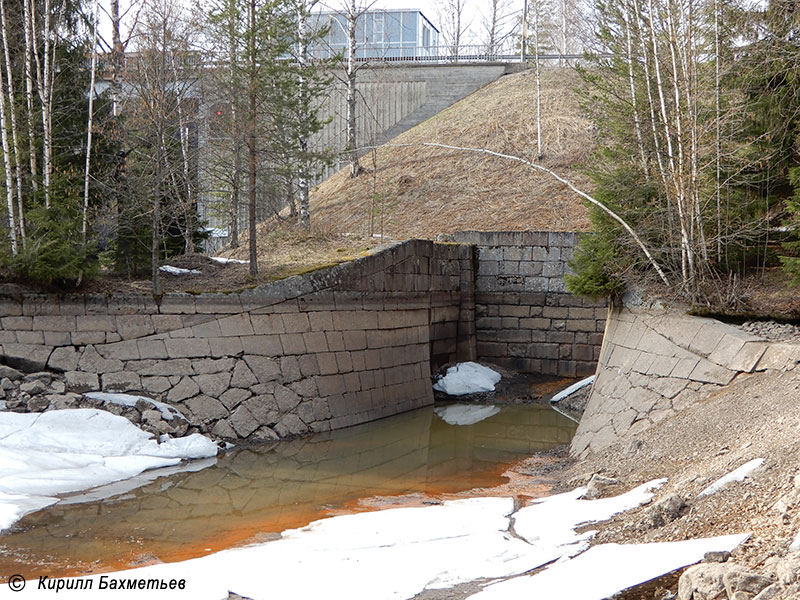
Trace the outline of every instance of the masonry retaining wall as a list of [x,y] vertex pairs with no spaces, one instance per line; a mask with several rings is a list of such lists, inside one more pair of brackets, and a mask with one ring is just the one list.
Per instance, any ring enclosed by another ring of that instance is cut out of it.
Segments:
[[770,370],[780,371],[800,362],[800,345],[769,342],[730,325],[712,319],[696,317],[661,309],[626,307],[617,301],[610,311],[596,377],[587,406],[571,446],[571,453],[578,457],[604,449],[621,440],[632,439],[642,432],[733,381],[739,374]]
[[569,232],[477,232],[458,232],[452,237],[458,243],[475,245],[476,249],[476,327],[477,353],[480,358],[525,373],[549,374],[567,377],[585,376],[594,372],[602,341],[607,309],[606,302],[594,302],[571,295],[566,290],[563,278],[577,240],[577,234]]
[[431,363],[475,359],[472,248],[413,240],[347,264],[235,294],[168,294],[157,300],[150,296],[0,294],[0,351],[6,364],[29,371],[48,369],[65,373],[69,391],[101,390],[143,393],[177,406],[199,430],[227,439],[268,439],[349,426],[432,403]]

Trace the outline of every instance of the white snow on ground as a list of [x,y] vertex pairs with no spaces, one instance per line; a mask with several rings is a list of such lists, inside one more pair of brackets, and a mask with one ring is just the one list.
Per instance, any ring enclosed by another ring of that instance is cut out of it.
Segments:
[[583,388],[593,383],[595,379],[594,375],[586,378],[571,385],[553,396],[550,400],[551,403],[556,403],[564,399]]
[[134,407],[139,400],[145,401],[161,412],[161,413],[166,420],[171,420],[176,416],[183,420],[187,420],[185,416],[177,409],[165,403],[160,402],[147,397],[120,393],[94,392],[84,393],[86,397],[108,403],[125,406]]
[[230,258],[220,257],[210,257],[211,260],[221,264],[235,263],[236,264],[249,264],[249,261]]
[[200,270],[191,269],[187,269],[176,267],[169,265],[159,266],[159,270],[173,275],[196,274],[200,274]]
[[451,425],[458,426],[471,425],[484,420],[500,412],[500,408],[493,405],[480,405],[455,404],[447,406],[436,407],[433,412],[447,423]]
[[125,418],[95,408],[94,409],[56,410],[43,413],[0,413],[0,529],[7,529],[22,516],[59,501],[53,496],[87,489],[132,477],[146,470],[176,465],[183,459],[215,457],[218,449],[214,442],[198,434],[159,443]]
[[580,500],[587,488],[581,487],[566,493],[535,500],[532,504],[519,510],[514,516],[514,528],[517,534],[533,545],[542,549],[552,560],[565,556],[573,556],[586,549],[595,532],[589,531],[578,535],[574,530],[579,526],[606,520],[614,515],[648,502],[654,495],[653,490],[662,486],[667,479],[660,479],[643,484],[624,494],[615,497],[593,500]]
[[439,379],[432,387],[436,390],[454,396],[483,392],[493,391],[496,385],[501,379],[501,375],[492,369],[473,362],[464,362],[447,369],[445,376]]
[[714,482],[698,494],[698,497],[713,494],[729,483],[743,481],[752,471],[761,466],[764,462],[764,458],[758,458],[750,461],[741,466]]
[[469,597],[472,600],[488,600],[537,599],[602,600],[624,590],[700,561],[708,551],[731,551],[747,538],[749,534],[740,534],[675,542],[621,545],[617,544],[606,544],[595,546],[576,558],[556,563],[537,575],[520,577],[490,585],[482,591]]
[[[616,498],[580,502],[578,498],[586,489],[542,500],[513,514],[512,498],[476,498],[446,502],[437,506],[402,508],[334,517],[317,521],[303,528],[285,531],[280,540],[226,551],[183,562],[139,568],[113,574],[112,578],[186,578],[186,590],[148,591],[126,591],[126,598],[214,600],[226,597],[228,590],[255,600],[287,597],[353,600],[409,599],[426,589],[445,589],[474,579],[512,577],[576,552],[576,535],[569,526],[608,516],[647,501],[662,480],[641,486]],[[548,528],[545,536],[537,537],[526,530],[530,543],[508,532],[513,517],[515,532],[535,524],[529,511],[533,510],[561,525]],[[61,590],[59,597],[86,599],[87,592]],[[576,599],[566,595],[528,597]],[[43,593],[31,588],[30,598]],[[97,590],[99,575],[91,577]]]

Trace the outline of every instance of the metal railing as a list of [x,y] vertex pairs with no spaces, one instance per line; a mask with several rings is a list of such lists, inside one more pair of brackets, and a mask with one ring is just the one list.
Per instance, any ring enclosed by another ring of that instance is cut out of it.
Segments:
[[[359,46],[356,50],[356,61],[361,62],[403,62],[441,64],[457,63],[498,62],[523,62],[522,58],[518,52],[513,52],[506,48],[492,48],[486,45],[468,45],[460,46],[455,53],[451,46],[404,46],[398,43],[394,44],[388,43],[384,45],[368,46]],[[346,48],[317,48],[312,51],[313,57],[317,59],[329,59],[337,54],[346,55]],[[538,58],[542,61],[567,60],[575,60],[584,58],[582,54],[539,54]],[[533,54],[527,54],[525,59],[529,61],[534,59]]]

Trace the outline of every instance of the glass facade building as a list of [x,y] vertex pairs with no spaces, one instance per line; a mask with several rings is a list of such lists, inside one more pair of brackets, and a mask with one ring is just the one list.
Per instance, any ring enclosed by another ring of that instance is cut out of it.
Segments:
[[[436,56],[438,52],[439,30],[417,9],[377,9],[367,11],[359,16],[356,23],[356,59],[395,59]],[[348,15],[336,12],[318,12],[311,16],[317,27],[330,27],[324,42],[313,49],[314,55],[318,57],[327,57],[340,53],[346,57],[348,46]]]

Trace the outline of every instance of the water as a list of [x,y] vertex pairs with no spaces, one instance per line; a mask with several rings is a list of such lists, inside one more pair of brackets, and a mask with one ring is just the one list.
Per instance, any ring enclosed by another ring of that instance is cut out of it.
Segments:
[[27,577],[65,575],[120,568],[157,561],[183,560],[249,541],[268,539],[288,527],[297,527],[335,511],[348,510],[360,499],[375,496],[391,496],[417,492],[434,495],[502,484],[502,473],[509,465],[534,452],[570,441],[576,424],[541,404],[499,406],[499,412],[473,425],[459,426],[447,424],[429,407],[355,427],[260,448],[232,451],[220,457],[213,466],[194,472],[182,472],[162,477],[137,489],[109,499],[56,506],[23,518],[16,530],[0,538],[0,574],[21,573]]

